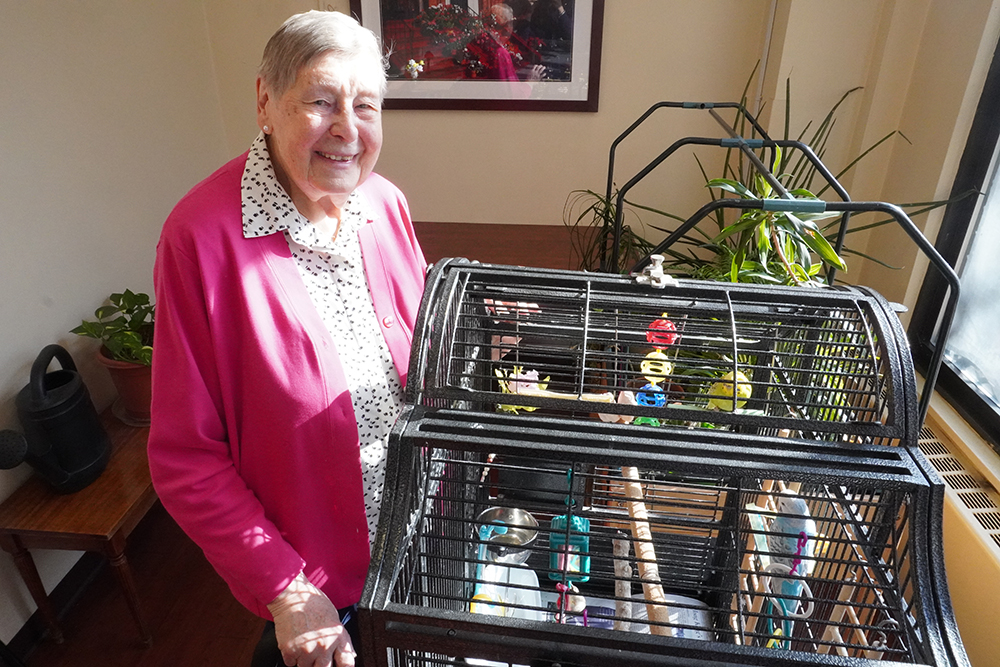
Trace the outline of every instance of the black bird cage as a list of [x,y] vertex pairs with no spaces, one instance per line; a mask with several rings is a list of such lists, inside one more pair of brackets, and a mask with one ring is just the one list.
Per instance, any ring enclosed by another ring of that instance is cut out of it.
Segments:
[[417,325],[404,410],[391,435],[382,517],[359,615],[366,666],[498,665],[562,667],[624,665],[968,665],[950,607],[941,548],[943,484],[916,446],[920,417],[910,356],[899,320],[886,300],[867,288],[808,289],[676,280],[658,288],[627,276],[477,264],[446,259],[431,270]]

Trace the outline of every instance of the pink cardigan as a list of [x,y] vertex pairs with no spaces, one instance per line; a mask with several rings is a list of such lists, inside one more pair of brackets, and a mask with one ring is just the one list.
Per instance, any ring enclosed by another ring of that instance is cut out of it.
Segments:
[[[241,603],[258,615],[269,618],[266,606],[301,571],[340,608],[359,601],[370,560],[356,422],[342,369],[330,335],[310,299],[282,233],[246,240],[242,235],[240,182],[247,154],[228,163],[185,195],[167,219],[158,245],[154,276],[157,312],[154,347],[152,423],[149,442],[149,458],[154,485],[166,509],[201,548]],[[358,233],[376,312],[392,357],[405,384],[412,335],[426,268],[402,194],[389,182],[373,173],[360,188],[377,216]]]

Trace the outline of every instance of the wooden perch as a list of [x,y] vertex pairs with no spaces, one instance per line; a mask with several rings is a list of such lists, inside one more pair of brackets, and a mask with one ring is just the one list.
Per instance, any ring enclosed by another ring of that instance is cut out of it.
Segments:
[[631,585],[632,569],[628,558],[630,550],[629,541],[623,537],[618,537],[613,540],[614,571],[615,575],[616,618],[614,625],[615,630],[627,631],[631,629],[632,606],[631,597]]
[[592,402],[609,403],[615,403],[615,396],[613,392],[591,393],[583,393],[579,394],[546,390],[535,387],[516,387],[516,391],[511,392],[520,395],[533,396],[566,400],[580,400]]
[[622,474],[628,481],[624,483],[626,495],[629,499],[628,506],[638,568],[639,577],[642,582],[651,634],[673,636],[673,629],[667,625],[669,621],[669,611],[659,575],[655,552],[648,520],[648,514],[645,506],[643,489],[637,468],[630,466],[622,466]]

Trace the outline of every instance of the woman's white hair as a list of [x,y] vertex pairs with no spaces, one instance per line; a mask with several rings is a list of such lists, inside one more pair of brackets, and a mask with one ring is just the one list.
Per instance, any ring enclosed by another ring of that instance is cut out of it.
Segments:
[[298,72],[315,57],[330,52],[344,59],[369,59],[373,70],[380,73],[379,89],[384,98],[386,87],[387,57],[383,55],[379,41],[373,32],[362,26],[353,18],[340,12],[312,10],[291,16],[271,37],[265,47],[258,75],[273,94],[279,97],[294,84]]

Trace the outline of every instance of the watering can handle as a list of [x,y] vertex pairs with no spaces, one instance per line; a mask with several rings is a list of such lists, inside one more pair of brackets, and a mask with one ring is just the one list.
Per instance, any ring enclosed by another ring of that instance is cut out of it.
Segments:
[[74,362],[68,351],[58,344],[52,344],[43,348],[32,365],[29,382],[32,400],[36,402],[42,402],[45,397],[44,379],[49,365],[53,358],[57,358],[64,370],[75,372],[77,370]]

